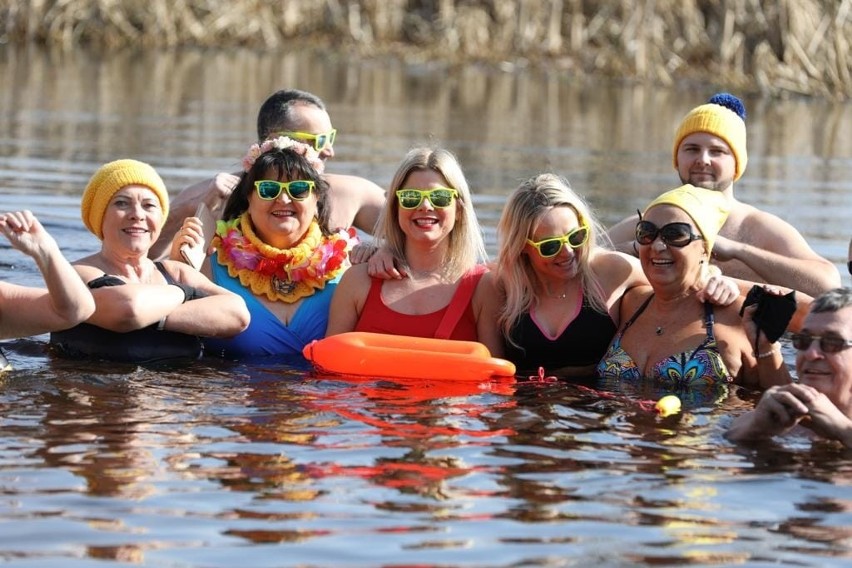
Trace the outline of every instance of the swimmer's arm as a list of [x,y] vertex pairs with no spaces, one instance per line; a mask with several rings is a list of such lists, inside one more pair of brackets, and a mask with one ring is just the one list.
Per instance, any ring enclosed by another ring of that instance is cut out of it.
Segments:
[[354,331],[360,317],[361,311],[368,295],[371,280],[367,272],[367,264],[360,264],[351,267],[346,271],[335,289],[330,308],[326,337],[342,333]]
[[164,261],[165,266],[176,280],[200,292],[202,297],[185,302],[175,307],[167,316],[162,329],[207,337],[231,337],[243,331],[250,324],[250,314],[244,300],[238,295],[210,281],[207,277],[183,263],[171,261]]

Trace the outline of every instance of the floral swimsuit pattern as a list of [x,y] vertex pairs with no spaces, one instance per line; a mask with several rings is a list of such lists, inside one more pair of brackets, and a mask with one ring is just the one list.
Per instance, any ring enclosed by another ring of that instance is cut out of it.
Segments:
[[[730,384],[733,380],[722,359],[713,330],[714,318],[712,305],[704,303],[706,336],[702,343],[692,351],[687,351],[670,356],[656,363],[652,368],[647,378],[655,380],[660,387],[674,391],[689,389],[703,390],[716,388],[719,384]],[[630,381],[636,381],[643,378],[641,371],[632,358],[621,346],[622,337],[626,331],[646,308],[653,297],[652,294],[634,314],[617,335],[598,365],[597,372],[599,377]]]

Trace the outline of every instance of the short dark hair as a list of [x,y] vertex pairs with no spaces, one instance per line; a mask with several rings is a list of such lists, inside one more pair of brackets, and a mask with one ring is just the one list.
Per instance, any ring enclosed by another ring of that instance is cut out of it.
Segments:
[[330,219],[330,211],[327,201],[328,185],[324,178],[313,168],[306,158],[291,149],[280,149],[276,148],[260,155],[249,171],[243,173],[225,205],[222,218],[227,221],[232,220],[242,215],[248,209],[250,192],[255,191],[254,183],[270,172],[275,172],[275,179],[279,181],[304,180],[313,181],[315,185],[314,190],[317,200],[317,218],[321,231],[326,235],[332,234],[329,227]]
[[294,129],[293,107],[301,104],[314,106],[323,111],[327,111],[324,102],[317,96],[311,93],[295,89],[288,89],[278,91],[269,96],[260,107],[257,118],[257,132],[259,141],[264,141],[276,132]]
[[814,299],[810,309],[811,313],[835,312],[847,307],[852,306],[852,289],[848,288],[836,288],[823,293]]

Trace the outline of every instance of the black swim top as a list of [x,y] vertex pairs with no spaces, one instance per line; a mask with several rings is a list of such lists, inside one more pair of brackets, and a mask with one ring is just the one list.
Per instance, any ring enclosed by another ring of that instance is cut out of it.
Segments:
[[[198,336],[165,330],[157,330],[157,324],[125,333],[116,332],[87,323],[82,323],[67,330],[50,333],[50,344],[52,351],[61,357],[77,359],[98,359],[121,362],[148,363],[170,360],[194,360],[200,358],[203,352],[203,344]],[[177,282],[168,272],[160,261],[155,265],[168,283],[182,288],[188,301],[203,296],[192,288]],[[120,278],[104,274],[86,284],[90,289],[127,284]]]
[[581,295],[578,299],[579,310],[575,318],[567,324],[564,330],[555,337],[548,336],[537,323],[534,310],[520,316],[511,329],[510,336],[516,345],[504,340],[506,358],[513,362],[520,372],[535,372],[540,366],[547,370],[554,370],[567,367],[585,367],[594,365],[600,360],[616,331],[616,327],[609,314],[598,312]]

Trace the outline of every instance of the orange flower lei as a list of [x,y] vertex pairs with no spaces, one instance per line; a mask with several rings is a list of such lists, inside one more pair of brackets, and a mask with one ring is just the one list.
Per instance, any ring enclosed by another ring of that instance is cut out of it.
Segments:
[[323,289],[326,282],[334,278],[348,266],[348,253],[359,241],[353,229],[341,230],[330,236],[323,235],[315,218],[300,242],[288,249],[279,249],[266,244],[257,237],[252,228],[248,212],[238,218],[228,221],[218,221],[216,234],[213,243],[217,250],[218,263],[227,267],[231,277],[238,277],[241,283],[257,295],[264,295],[272,301],[281,301],[290,303],[311,295],[318,289]]

